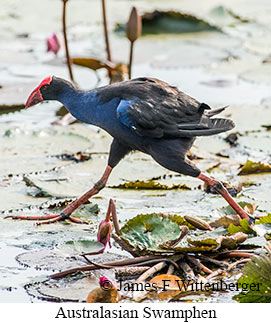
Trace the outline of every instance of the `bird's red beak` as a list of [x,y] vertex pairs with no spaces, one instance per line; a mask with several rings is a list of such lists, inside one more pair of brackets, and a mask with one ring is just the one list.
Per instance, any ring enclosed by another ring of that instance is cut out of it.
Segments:
[[25,103],[25,108],[28,108],[37,104],[43,101],[43,98],[40,92],[39,88],[36,88],[36,89],[32,91],[32,92],[28,98],[26,104]]
[[52,76],[49,76],[42,81],[39,86],[32,91],[27,100],[25,106],[25,108],[28,108],[37,104],[43,101],[44,100],[40,91],[40,88],[45,85],[49,85],[50,84],[52,80]]

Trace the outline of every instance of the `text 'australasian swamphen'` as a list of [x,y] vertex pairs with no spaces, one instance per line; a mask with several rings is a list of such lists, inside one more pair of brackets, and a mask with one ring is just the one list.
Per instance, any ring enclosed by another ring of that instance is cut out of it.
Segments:
[[203,174],[186,156],[187,151],[191,148],[196,136],[208,136],[231,130],[235,125],[230,119],[212,118],[226,108],[211,110],[207,104],[201,103],[182,92],[167,83],[157,79],[141,77],[132,80],[100,87],[89,91],[82,91],[78,89],[69,82],[65,80],[54,76],[50,76],[43,80],[40,84],[30,95],[26,103],[26,109],[45,100],[56,100],[62,103],[75,118],[83,122],[95,125],[105,130],[114,138],[111,147],[107,166],[100,180],[85,194],[63,210],[60,215],[50,215],[40,218],[49,223],[68,218],[75,222],[81,222],[70,215],[73,211],[104,187],[112,170],[127,153],[136,150],[151,155],[155,161],[169,170],[199,178],[219,192],[230,205],[241,217],[250,220],[249,216],[233,199],[221,183]]

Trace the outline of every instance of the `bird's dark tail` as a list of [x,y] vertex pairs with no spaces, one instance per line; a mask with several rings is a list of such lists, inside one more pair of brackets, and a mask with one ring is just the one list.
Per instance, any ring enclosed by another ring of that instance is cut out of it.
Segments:
[[218,114],[222,112],[227,108],[230,106],[224,106],[224,107],[216,109],[213,109],[209,111],[206,111],[205,114],[206,115],[209,117],[211,117]]
[[223,132],[228,131],[234,128],[235,126],[234,122],[232,120],[228,119],[219,118],[215,118],[213,119],[209,119],[209,125],[208,129],[204,129],[200,130],[197,131],[197,136],[207,136],[217,134]]

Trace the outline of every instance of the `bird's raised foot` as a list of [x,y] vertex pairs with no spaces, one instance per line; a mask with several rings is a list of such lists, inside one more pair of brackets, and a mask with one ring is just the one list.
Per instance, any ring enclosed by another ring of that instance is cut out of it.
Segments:
[[76,218],[70,215],[66,215],[66,214],[61,213],[59,214],[54,214],[37,216],[21,215],[9,215],[4,218],[10,218],[14,220],[18,219],[19,220],[26,220],[39,221],[35,223],[37,224],[35,225],[49,224],[54,223],[60,221],[69,220],[72,222],[79,224],[88,224],[88,222],[83,221]]

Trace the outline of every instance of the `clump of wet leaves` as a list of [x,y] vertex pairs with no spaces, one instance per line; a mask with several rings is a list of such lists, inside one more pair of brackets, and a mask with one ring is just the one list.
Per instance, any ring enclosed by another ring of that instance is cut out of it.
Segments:
[[[161,213],[140,214],[129,220],[123,225],[117,235],[113,234],[114,242],[133,255],[133,258],[96,263],[89,256],[84,258],[91,264],[52,275],[51,278],[59,278],[82,271],[112,270],[116,272],[122,268],[129,268],[129,273],[134,266],[135,269],[145,265],[145,271],[132,279],[128,277],[122,276],[123,281],[127,280],[150,286],[153,282],[158,289],[141,290],[125,289],[125,298],[140,301],[147,299],[171,299],[178,300],[188,294],[195,295],[195,291],[191,291],[189,286],[194,282],[199,282],[206,284],[212,279],[216,278],[223,279],[227,273],[227,268],[235,268],[235,263],[220,260],[219,256],[227,259],[227,255],[236,258],[246,258],[246,262],[253,255],[254,249],[259,247],[253,239],[259,234],[257,228],[261,228],[261,237],[264,229],[268,232],[271,221],[271,214],[256,220],[252,228],[246,219],[242,219],[229,207],[224,207],[219,210],[221,217],[210,223],[196,217],[165,214]],[[94,251],[99,253],[100,246],[92,241],[83,240],[76,242],[70,241],[64,246],[68,253],[76,253],[78,246],[88,252],[88,244]],[[256,209],[255,205],[242,202],[239,204],[253,217]],[[269,266],[266,256],[261,256],[255,260],[253,266]],[[166,292],[161,290],[162,278],[170,281],[170,285]],[[244,271],[244,275],[249,275],[252,270],[248,264],[249,271]],[[246,295],[242,295],[237,300],[243,302]],[[219,269],[212,269],[218,265]],[[126,286],[124,281],[121,286]],[[203,292],[199,290],[196,294]],[[269,286],[265,284],[265,289]],[[202,274],[207,276],[203,278]]]
[[[178,215],[154,214],[141,214],[130,220],[121,228],[119,235],[122,240],[139,255],[156,253],[157,254],[180,252],[184,253],[191,252],[208,252],[225,249],[234,249],[248,238],[248,234],[254,234],[255,232],[249,225],[247,220],[236,219],[235,217],[222,218],[221,222],[217,221],[213,223],[213,229],[207,222],[195,217],[187,216],[182,217]],[[225,224],[232,225],[232,221],[240,226],[234,232],[230,232],[225,228]],[[246,221],[248,227],[243,231],[240,224]],[[185,234],[182,235],[184,226],[190,230],[185,230]]]
[[190,189],[187,185],[183,184],[179,184],[175,185],[175,184],[169,187],[168,185],[163,184],[159,183],[154,180],[145,181],[141,180],[135,180],[137,181],[132,181],[124,183],[125,184],[120,184],[116,186],[112,186],[111,188],[125,189],[147,190],[172,190],[177,189],[190,190]]
[[241,167],[239,171],[238,175],[243,175],[259,173],[271,172],[271,165],[269,164],[265,164],[261,162],[255,162],[250,160],[246,160],[248,161],[243,165]]

